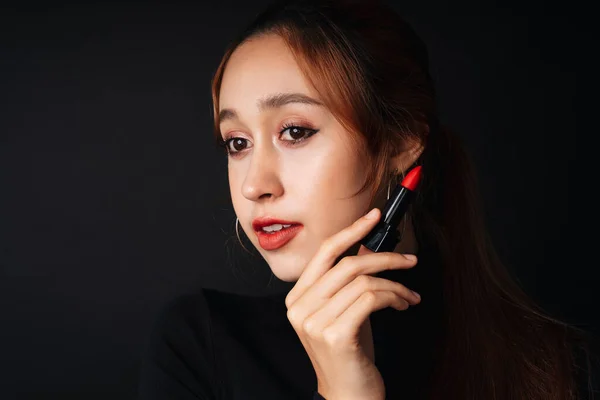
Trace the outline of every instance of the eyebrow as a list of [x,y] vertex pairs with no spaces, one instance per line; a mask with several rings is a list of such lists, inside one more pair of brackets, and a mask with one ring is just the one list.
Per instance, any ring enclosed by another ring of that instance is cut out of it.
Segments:
[[[291,103],[297,103],[320,106],[323,106],[323,103],[302,93],[278,93],[257,101],[257,106],[260,111],[268,109],[275,109]],[[219,124],[227,120],[231,120],[238,119],[238,116],[235,110],[231,109],[222,109],[219,113]]]

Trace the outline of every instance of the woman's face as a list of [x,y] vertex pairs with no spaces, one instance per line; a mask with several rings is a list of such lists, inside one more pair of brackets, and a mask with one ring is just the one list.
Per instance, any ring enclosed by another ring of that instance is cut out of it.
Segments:
[[[330,236],[348,226],[367,211],[369,206],[369,190],[353,197],[365,180],[365,164],[350,139],[350,135],[324,106],[311,103],[309,99],[320,100],[315,91],[304,78],[290,51],[279,36],[269,35],[246,42],[233,53],[224,72],[220,93],[220,128],[223,139],[232,139],[226,145],[231,152],[228,163],[229,182],[233,206],[242,228],[278,278],[288,282],[296,281],[323,241]],[[293,224],[275,233],[265,232],[262,226],[267,223],[267,229],[282,228],[263,218],[270,218]]]

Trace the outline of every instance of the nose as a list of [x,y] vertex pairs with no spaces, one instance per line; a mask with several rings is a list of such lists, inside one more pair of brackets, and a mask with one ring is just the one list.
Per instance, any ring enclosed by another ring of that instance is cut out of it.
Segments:
[[280,197],[283,193],[283,187],[279,178],[278,171],[278,164],[277,155],[265,149],[258,149],[258,146],[255,146],[247,173],[242,186],[242,192],[243,196],[252,201],[258,201],[274,197]]

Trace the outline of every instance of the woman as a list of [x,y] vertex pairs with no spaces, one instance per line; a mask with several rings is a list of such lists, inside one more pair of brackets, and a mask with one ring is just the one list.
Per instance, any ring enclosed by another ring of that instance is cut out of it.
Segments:
[[[296,1],[277,3],[258,16],[227,51],[214,76],[212,88],[216,137],[227,153],[231,198],[241,228],[280,280],[296,283],[285,297],[249,298],[206,290],[177,301],[163,313],[143,367],[140,390],[143,398],[175,399],[252,398],[401,399],[576,399],[587,395],[589,373],[582,332],[544,314],[513,281],[494,253],[484,228],[468,159],[456,137],[438,122],[426,46],[393,10],[378,2],[366,1]],[[378,221],[390,189],[415,165],[421,165],[423,176],[417,196],[399,227],[403,237],[393,252],[374,253],[357,244]]]

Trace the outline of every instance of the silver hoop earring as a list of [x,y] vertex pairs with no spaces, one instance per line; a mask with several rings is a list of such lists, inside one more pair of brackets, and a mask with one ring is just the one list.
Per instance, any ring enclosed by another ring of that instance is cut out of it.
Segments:
[[245,250],[250,253],[250,252],[244,245],[239,235],[239,228],[238,230],[239,220],[237,216],[236,218],[235,227],[236,235],[238,239],[239,242],[244,249]]
[[397,170],[396,169],[392,175],[392,178],[388,181],[387,194],[386,200],[389,200],[390,196],[391,190],[392,181],[394,181],[394,185],[395,187],[398,183],[398,174],[396,174]]

